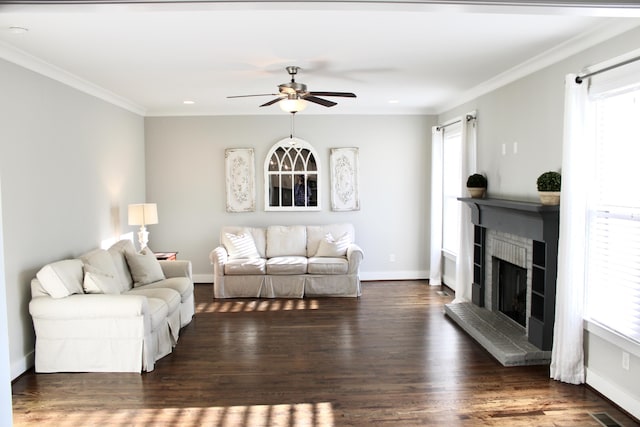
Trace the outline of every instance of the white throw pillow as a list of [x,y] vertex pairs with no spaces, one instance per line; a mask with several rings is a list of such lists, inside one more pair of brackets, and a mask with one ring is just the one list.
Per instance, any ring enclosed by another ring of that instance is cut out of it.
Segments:
[[223,243],[227,250],[230,259],[250,259],[261,258],[257,250],[253,237],[248,233],[235,234],[229,233],[224,233],[225,240]]
[[151,251],[146,248],[140,254],[128,251],[124,253],[134,281],[134,287],[135,287],[155,282],[166,279],[159,262]]
[[44,290],[53,298],[63,298],[73,294],[83,294],[84,292],[82,284],[83,280],[83,265],[81,259],[69,259],[48,264],[41,268],[36,275]]
[[[79,258],[83,261],[85,269],[85,277],[86,275],[87,267],[90,266],[93,273],[98,273],[112,277],[119,281],[119,277],[117,268],[112,256],[106,249],[95,249],[82,255]],[[121,283],[120,287],[121,291],[124,287]]]
[[331,233],[327,233],[324,238],[320,240],[319,244],[318,249],[315,255],[317,257],[341,257],[346,256],[346,254],[348,247],[351,243],[349,234],[347,232],[342,236],[336,240],[332,237]]
[[85,293],[90,294],[120,294],[121,290],[121,286],[116,276],[111,274],[106,273],[90,265],[85,265],[85,273],[83,285]]

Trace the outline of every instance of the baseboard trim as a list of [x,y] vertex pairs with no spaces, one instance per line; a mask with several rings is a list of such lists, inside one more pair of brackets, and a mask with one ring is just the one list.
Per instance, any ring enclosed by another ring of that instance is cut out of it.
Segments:
[[361,281],[376,281],[378,280],[382,281],[391,280],[419,280],[428,279],[429,275],[429,271],[419,271],[407,270],[405,271],[390,271],[368,272],[360,272],[360,277]]
[[213,283],[214,275],[212,274],[193,274],[192,276],[194,283]]
[[18,360],[11,363],[11,381],[13,381],[21,375],[25,373],[25,372],[33,367],[35,363],[35,350],[33,350]]
[[640,400],[630,394],[628,390],[623,390],[613,383],[598,374],[594,371],[586,367],[586,383],[595,390],[627,412],[636,419],[640,420]]

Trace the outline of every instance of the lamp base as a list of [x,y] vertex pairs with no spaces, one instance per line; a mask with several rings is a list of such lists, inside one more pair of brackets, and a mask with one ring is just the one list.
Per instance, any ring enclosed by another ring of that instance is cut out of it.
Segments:
[[140,251],[147,247],[149,233],[144,225],[141,225],[140,229],[138,233],[138,238],[140,246]]

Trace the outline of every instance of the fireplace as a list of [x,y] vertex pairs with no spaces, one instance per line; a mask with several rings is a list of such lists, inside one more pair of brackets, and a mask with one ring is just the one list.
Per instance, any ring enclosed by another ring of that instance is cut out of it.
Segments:
[[555,312],[555,286],[557,267],[557,249],[559,229],[559,206],[544,206],[537,203],[490,199],[459,198],[470,206],[474,232],[472,303],[499,316],[507,318],[520,328],[528,341],[543,351],[551,350]]

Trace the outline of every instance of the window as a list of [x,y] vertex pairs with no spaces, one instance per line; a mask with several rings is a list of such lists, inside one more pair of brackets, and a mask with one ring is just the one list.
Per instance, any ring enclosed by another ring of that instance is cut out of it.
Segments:
[[443,138],[443,211],[442,216],[443,228],[442,249],[450,254],[457,255],[459,244],[459,230],[461,210],[461,203],[456,199],[462,196],[461,191],[462,185],[461,181],[462,171],[462,148],[461,127],[458,123],[445,128]]
[[587,249],[586,254],[587,308],[590,319],[628,338],[640,342],[640,192],[635,187],[640,149],[640,88],[624,91],[602,96],[594,101],[595,149],[593,175],[593,188],[589,193],[587,213]]
[[315,151],[311,145],[303,140],[287,138],[275,144],[269,152],[265,161],[265,211],[302,210],[319,210],[320,190],[318,183],[319,179],[320,169]]

